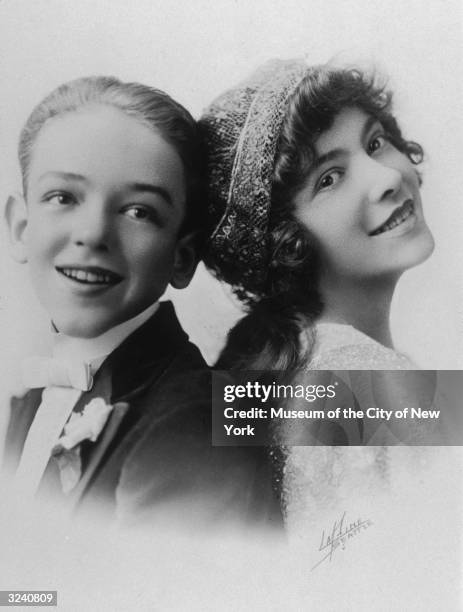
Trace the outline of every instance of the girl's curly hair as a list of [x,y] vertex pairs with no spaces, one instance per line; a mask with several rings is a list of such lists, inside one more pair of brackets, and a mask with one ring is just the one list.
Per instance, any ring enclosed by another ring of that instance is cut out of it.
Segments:
[[[219,365],[226,367],[239,362],[241,367],[250,369],[258,364],[260,369],[284,369],[296,366],[307,357],[300,350],[300,331],[311,328],[311,323],[322,313],[323,305],[318,290],[318,275],[319,265],[316,247],[308,231],[296,221],[293,215],[295,195],[303,188],[315,156],[315,144],[319,136],[331,127],[337,115],[345,108],[356,107],[378,120],[382,125],[390,142],[416,165],[423,160],[423,149],[418,143],[405,139],[392,112],[392,93],[372,75],[367,75],[356,69],[335,69],[327,67],[313,67],[298,85],[289,100],[286,114],[282,126],[275,156],[271,206],[268,229],[268,240],[271,255],[264,285],[254,286],[250,283],[235,288],[236,295],[248,305],[249,313],[230,333],[228,342],[219,360]],[[252,337],[252,346],[248,345]]]

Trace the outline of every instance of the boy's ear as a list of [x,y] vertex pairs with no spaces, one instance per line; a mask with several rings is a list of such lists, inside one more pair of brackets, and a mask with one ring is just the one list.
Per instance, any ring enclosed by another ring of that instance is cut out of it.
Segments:
[[188,286],[193,276],[199,261],[198,254],[198,232],[191,232],[180,238],[177,244],[176,249],[172,274],[170,284],[177,289],[182,289]]
[[20,263],[27,263],[26,229],[28,221],[27,208],[25,200],[23,196],[18,193],[10,196],[7,201],[4,215],[8,229],[10,246],[10,251],[14,259]]

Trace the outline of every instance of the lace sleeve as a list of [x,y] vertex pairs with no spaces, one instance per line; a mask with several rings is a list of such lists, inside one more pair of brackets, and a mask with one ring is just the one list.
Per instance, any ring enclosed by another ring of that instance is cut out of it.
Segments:
[[415,369],[411,361],[406,357],[392,350],[375,343],[376,344],[357,344],[347,345],[334,349],[329,350],[315,357],[309,364],[307,369],[312,370],[397,370]]

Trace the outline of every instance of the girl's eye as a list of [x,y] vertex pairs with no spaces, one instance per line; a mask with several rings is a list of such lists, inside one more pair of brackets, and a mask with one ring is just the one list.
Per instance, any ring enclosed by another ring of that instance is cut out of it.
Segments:
[[385,134],[381,134],[374,136],[368,145],[368,149],[369,153],[373,153],[383,148],[387,142],[387,138]]
[[64,206],[74,204],[78,201],[76,199],[72,194],[65,192],[55,192],[46,196],[45,200],[50,203],[59,205]]
[[343,173],[341,170],[330,170],[319,179],[316,190],[319,191],[329,189],[336,185],[342,177]]

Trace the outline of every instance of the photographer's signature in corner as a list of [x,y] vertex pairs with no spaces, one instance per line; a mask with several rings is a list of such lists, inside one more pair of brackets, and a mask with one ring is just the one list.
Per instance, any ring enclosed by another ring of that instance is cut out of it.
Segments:
[[369,519],[362,520],[361,517],[352,522],[347,522],[346,517],[347,512],[345,511],[339,521],[337,519],[333,524],[331,530],[325,533],[324,529],[322,533],[320,545],[318,550],[325,554],[311,569],[313,570],[320,565],[323,561],[327,560],[331,561],[335,550],[339,548],[344,550],[348,539],[352,538],[370,527],[374,523]]

